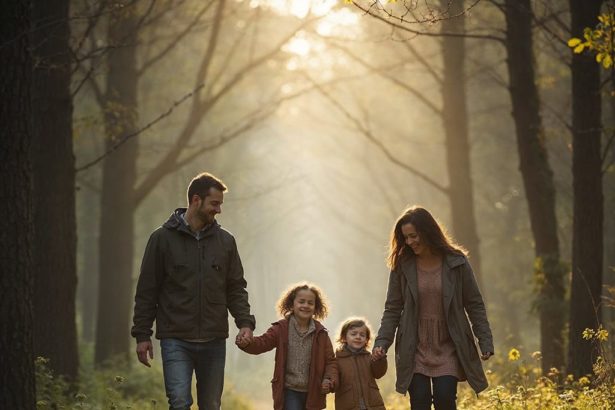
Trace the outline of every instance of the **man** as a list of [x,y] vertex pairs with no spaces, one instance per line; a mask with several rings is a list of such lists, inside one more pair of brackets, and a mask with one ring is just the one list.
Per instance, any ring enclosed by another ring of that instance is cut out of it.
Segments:
[[239,330],[237,341],[251,341],[256,322],[250,311],[243,270],[234,237],[216,222],[215,216],[220,213],[226,186],[212,174],[202,173],[193,179],[188,188],[188,208],[178,208],[163,226],[152,233],[145,251],[136,291],[132,333],[137,342],[136,350],[139,361],[149,367],[149,359],[153,358],[153,348],[151,340],[153,320],[156,320],[156,337],[160,340],[165,387],[171,410],[188,410],[193,402],[191,394],[192,373],[196,372],[198,405],[200,409],[213,410],[220,409],[224,377],[226,342],[228,335],[228,310],[232,315]]

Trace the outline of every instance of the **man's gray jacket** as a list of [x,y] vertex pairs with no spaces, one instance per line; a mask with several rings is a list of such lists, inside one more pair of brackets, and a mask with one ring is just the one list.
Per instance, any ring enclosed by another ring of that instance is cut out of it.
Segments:
[[164,225],[152,233],[145,250],[136,291],[132,335],[138,342],[150,340],[152,333],[152,324],[156,320],[156,338],[176,338],[190,340],[202,340],[228,337],[228,310],[232,315],[238,328],[244,327],[255,328],[255,318],[251,314],[242,266],[234,237],[214,221],[197,239],[181,218],[186,208],[178,208]]

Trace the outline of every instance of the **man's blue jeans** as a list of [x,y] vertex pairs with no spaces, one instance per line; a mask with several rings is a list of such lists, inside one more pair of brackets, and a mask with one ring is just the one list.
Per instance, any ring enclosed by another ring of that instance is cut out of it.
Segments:
[[170,410],[189,410],[193,402],[191,389],[193,371],[196,375],[197,385],[197,397],[199,409],[204,410],[219,410],[221,406],[221,399],[224,381],[226,343],[225,339],[217,339],[204,343],[183,341],[179,339],[167,338],[160,340],[165,388]]
[[[453,376],[441,376],[432,378],[416,372],[412,377],[412,381],[409,387],[411,410],[429,410],[433,401],[435,410],[456,410],[456,398],[458,379]],[[432,383],[433,385],[433,394],[432,391]]]

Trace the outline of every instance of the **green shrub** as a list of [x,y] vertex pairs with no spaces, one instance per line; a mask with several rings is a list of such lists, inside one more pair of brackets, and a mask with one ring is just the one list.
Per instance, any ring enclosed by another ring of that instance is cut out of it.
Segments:
[[[168,408],[163,381],[162,369],[157,363],[153,363],[151,368],[129,363],[125,360],[117,359],[109,362],[100,370],[88,370],[87,365],[81,370],[78,384],[71,385],[61,378],[55,377],[50,369],[48,360],[43,358],[36,358],[36,369],[37,409],[106,409],[110,410],[121,409],[164,409]],[[237,392],[231,382],[225,382],[225,390],[222,398],[223,408],[234,410],[253,410],[248,400]],[[196,402],[196,393],[193,385],[193,396]]]

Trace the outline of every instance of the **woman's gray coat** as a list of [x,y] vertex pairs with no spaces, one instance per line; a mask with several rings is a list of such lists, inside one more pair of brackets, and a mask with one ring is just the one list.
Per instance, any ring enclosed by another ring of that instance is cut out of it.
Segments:
[[[481,353],[494,352],[493,341],[484,303],[473,272],[469,262],[464,255],[447,254],[443,259],[442,270],[442,291],[444,312],[449,332],[455,346],[458,357],[470,385],[476,393],[483,391],[488,385],[475,342],[477,338]],[[395,339],[395,357],[397,377],[396,390],[403,395],[407,392],[414,372],[414,357],[418,343],[418,292],[416,263],[414,256],[404,256],[401,261],[398,268],[390,273],[386,302],[379,331],[374,346],[388,349]]]

